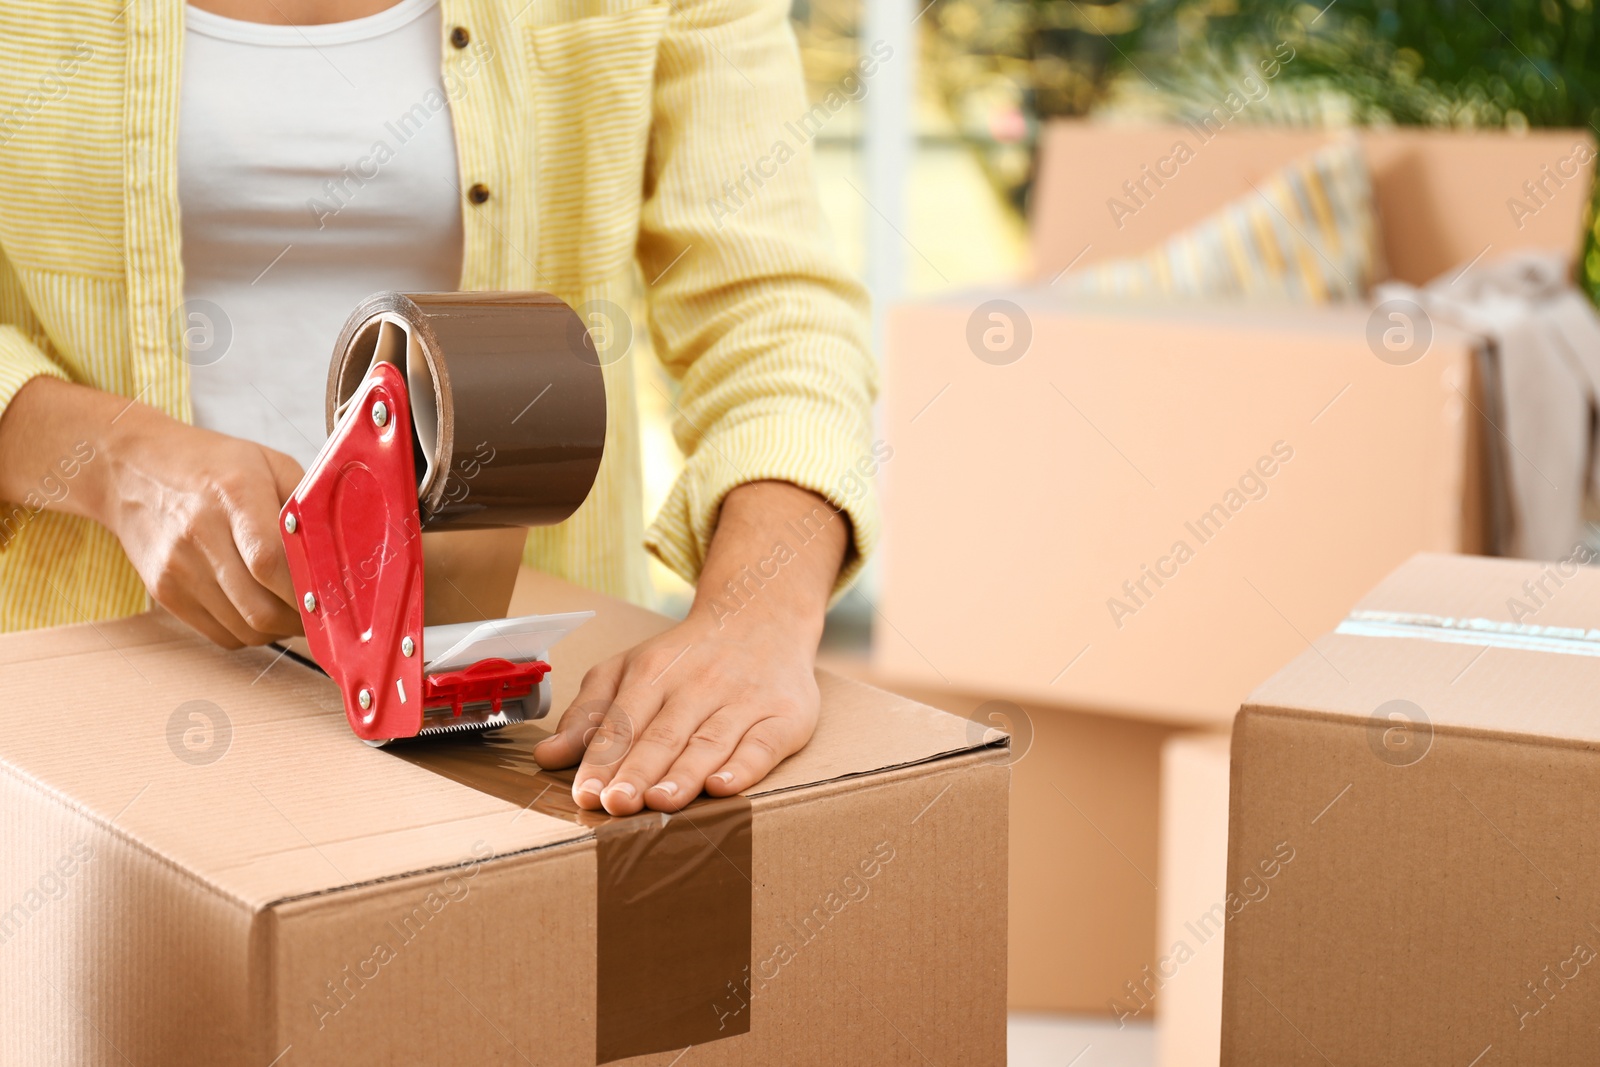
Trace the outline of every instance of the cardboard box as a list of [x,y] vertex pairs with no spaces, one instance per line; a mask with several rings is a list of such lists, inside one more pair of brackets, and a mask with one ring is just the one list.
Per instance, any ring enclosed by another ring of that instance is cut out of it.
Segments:
[[[1416,551],[1478,551],[1484,546],[1481,451],[1499,441],[1480,421],[1472,339],[1439,326],[1424,357],[1400,368],[1376,358],[1367,309],[1156,309],[1067,303],[1043,287],[903,305],[888,313],[886,419],[894,454],[883,466],[886,543],[874,669],[884,678],[998,693],[1012,698],[1197,725],[1225,725],[1249,690],[1336,621],[1362,592]],[[1576,257],[1594,152],[1592,131],[1540,131],[1524,135],[1398,130],[1360,133],[1373,173],[1386,255],[1393,276],[1420,283],[1478,256],[1549,247]],[[1047,129],[1034,201],[1033,234],[1039,280],[1105,258],[1144,251],[1250,188],[1250,183],[1328,140],[1328,131],[1227,126],[1119,228],[1105,203],[1188,128],[1060,122]],[[1281,442],[1295,451],[1259,500],[1230,511],[1224,532],[1188,530]],[[1016,347],[995,363],[977,356],[994,300],[1012,319]],[[1194,557],[1178,567],[1172,549],[1182,541]]]
[[1040,291],[1006,294],[1030,324],[1031,343],[1023,357],[1000,367],[978,359],[966,338],[982,296],[899,306],[890,311],[885,420],[894,454],[881,465],[885,542],[873,668],[879,677],[1174,723],[1225,725],[1251,689],[1338,620],[1361,593],[1416,551],[1472,549],[1481,533],[1475,488],[1479,437],[1471,338],[1440,326],[1425,356],[1404,367],[1382,362],[1369,346],[1365,311],[1151,310],[1137,314],[1076,306]]
[[[328,679],[264,648],[225,654],[161,614],[0,637],[0,681],[11,696],[0,715],[0,1061],[10,1064],[594,1064],[664,1047],[633,1062],[669,1065],[692,1043],[694,1064],[923,1063],[926,1053],[951,1062],[997,1064],[1004,1061],[1007,753],[993,732],[851,681],[821,674],[824,708],[815,740],[740,802],[700,802],[683,816],[619,820],[562,813],[566,785],[533,777],[517,744],[467,741],[427,770],[415,749],[370,749],[351,736]],[[660,617],[525,571],[512,610],[597,610],[601,613],[553,654],[559,707],[590,663],[666,626]]]
[[[1140,982],[1154,991],[1153,1001],[1159,1014],[1156,1042],[1158,1067],[1218,1067],[1220,1053],[1225,932],[1226,894],[1230,739],[1228,733],[1195,731],[1172,735],[1162,747],[1161,808],[1161,891],[1159,895],[1159,956],[1148,981]],[[1124,994],[1123,1001],[1128,1011],[1139,1013],[1144,997]]]
[[[1357,132],[1372,176],[1384,255],[1393,277],[1419,286],[1482,255],[1497,256],[1517,249],[1555,249],[1575,260],[1582,242],[1584,213],[1595,164],[1595,134],[1589,129],[1470,132],[1403,128]],[[1183,125],[1125,126],[1066,120],[1049,124],[1044,133],[1031,215],[1035,276],[1046,281],[1068,266],[1142,253],[1233,199],[1251,192],[1251,184],[1338,136],[1324,129],[1234,125],[1211,131]],[[1167,163],[1179,141],[1190,147],[1193,157],[1179,167]],[[1177,172],[1157,186],[1145,170],[1157,166]],[[1124,182],[1144,183],[1136,201],[1128,195]],[[1114,199],[1135,210],[1112,211]]]
[[[1031,705],[1025,709],[1026,725],[1014,731],[1016,739],[1031,733],[1030,745],[1012,766],[1010,865],[1010,1005],[1015,1009],[1106,1015],[1111,998],[1153,958],[1157,888],[1161,879],[1157,847],[1160,744],[1170,731],[1158,725]],[[980,721],[993,712],[993,703],[982,702],[970,712]]]
[[[1012,734],[1009,818],[1009,1004],[1012,1010],[1108,1016],[1111,1004],[1156,956],[1156,886],[1168,884],[1158,858],[1158,811],[1163,743],[1174,731],[1162,725],[981,696],[949,688],[894,687],[901,695],[969,719],[975,732],[1001,728]],[[861,665],[831,659],[827,665],[871,682],[877,680]],[[1224,792],[1222,823],[1225,834],[1226,804]]]
[[1223,1064],[1592,1064],[1600,1015],[1600,895],[1594,876],[1600,854],[1594,829],[1600,810],[1600,572],[1575,564],[1422,556],[1406,564],[1361,601],[1348,619],[1251,695],[1234,728],[1228,885],[1242,903],[1227,928]]

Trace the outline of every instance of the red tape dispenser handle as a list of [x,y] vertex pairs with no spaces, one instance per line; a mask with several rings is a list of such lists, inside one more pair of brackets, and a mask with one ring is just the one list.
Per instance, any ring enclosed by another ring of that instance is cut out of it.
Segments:
[[409,399],[403,374],[389,363],[378,363],[363,382],[347,413],[280,514],[280,526],[307,639],[314,657],[340,687],[350,728],[365,741],[378,742],[419,734],[428,696],[423,673],[424,569]]

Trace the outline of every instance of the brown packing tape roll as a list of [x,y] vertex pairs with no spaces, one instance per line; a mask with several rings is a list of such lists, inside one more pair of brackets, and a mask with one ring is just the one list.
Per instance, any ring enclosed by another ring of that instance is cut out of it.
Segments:
[[560,299],[544,293],[482,292],[405,294],[383,291],[365,299],[348,318],[335,346],[327,387],[326,418],[330,433],[343,406],[377,360],[394,363],[406,376],[413,410],[422,525],[424,529],[547,525],[565,520],[584,502],[599,470],[606,430],[605,391],[599,363],[582,319]]
[[523,808],[590,826],[598,841],[596,1064],[652,1053],[672,1052],[750,1031],[751,1017],[748,989],[751,946],[753,877],[751,804],[746,797],[698,800],[679,813],[615,817],[578,808],[570,796],[574,773],[544,771],[533,761],[532,748],[549,734],[528,724],[473,738],[415,742],[383,750],[440,775]]

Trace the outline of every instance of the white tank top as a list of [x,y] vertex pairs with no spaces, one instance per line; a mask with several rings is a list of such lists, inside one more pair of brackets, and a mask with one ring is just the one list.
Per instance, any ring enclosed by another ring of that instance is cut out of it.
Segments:
[[441,73],[441,28],[437,0],[401,0],[397,5],[370,17],[335,24],[289,27],[239,21],[187,7],[177,155],[185,283],[184,328],[195,424],[274,447],[308,464],[324,440],[324,389],[332,348],[346,317],[360,299],[377,290],[436,291],[459,288],[463,236],[456,149]]

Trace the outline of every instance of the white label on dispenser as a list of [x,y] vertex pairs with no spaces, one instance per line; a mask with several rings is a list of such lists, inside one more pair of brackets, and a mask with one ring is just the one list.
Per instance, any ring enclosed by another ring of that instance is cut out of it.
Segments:
[[424,668],[429,674],[461,669],[486,658],[498,658],[518,662],[544,659],[550,648],[594,615],[593,610],[560,614],[526,616],[504,619],[431,626],[423,628],[423,650],[425,655],[434,649],[442,649],[440,653],[425,660]]

